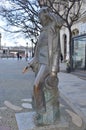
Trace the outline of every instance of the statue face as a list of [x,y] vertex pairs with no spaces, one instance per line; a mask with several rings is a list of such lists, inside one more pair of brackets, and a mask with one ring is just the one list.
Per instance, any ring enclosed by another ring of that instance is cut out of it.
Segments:
[[47,7],[43,8],[42,8],[39,13],[39,18],[42,25],[42,26],[46,26],[49,22],[50,20],[49,15],[49,11]]
[[42,6],[46,5],[47,0],[38,0],[39,5]]

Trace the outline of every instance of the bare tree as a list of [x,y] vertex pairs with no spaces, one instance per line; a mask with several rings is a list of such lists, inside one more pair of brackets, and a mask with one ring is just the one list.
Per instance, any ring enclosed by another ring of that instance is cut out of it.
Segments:
[[0,15],[4,17],[5,19],[6,17],[7,22],[7,26],[13,26],[17,29],[15,30],[13,30],[13,31],[9,29],[4,28],[6,29],[4,30],[11,32],[16,33],[20,32],[24,34],[26,38],[27,37],[31,37],[30,38],[34,36],[36,37],[37,36],[39,31],[40,31],[40,23],[38,19],[38,7],[39,9],[38,3],[34,1],[32,2],[29,0],[6,0],[4,1],[9,2],[9,6],[8,7],[4,5],[1,6],[0,11]]
[[72,61],[72,57],[71,52],[72,51],[71,47],[72,41],[71,43],[72,37],[72,29],[71,31],[72,26],[82,15],[82,14],[86,13],[86,11],[85,9],[83,13],[82,10],[82,6],[83,0],[38,0],[38,2],[35,0],[6,0],[4,1],[8,1],[10,4],[9,8],[8,8],[4,6],[0,9],[0,15],[1,15],[7,19],[8,23],[9,26],[13,26],[17,27],[17,30],[14,32],[22,32],[27,37],[28,37],[32,38],[33,36],[37,37],[37,36],[40,31],[41,26],[38,17],[39,5],[41,9],[42,6],[48,6],[52,12],[56,15],[59,15],[64,21],[64,25],[62,25],[69,29],[69,52],[70,62]]

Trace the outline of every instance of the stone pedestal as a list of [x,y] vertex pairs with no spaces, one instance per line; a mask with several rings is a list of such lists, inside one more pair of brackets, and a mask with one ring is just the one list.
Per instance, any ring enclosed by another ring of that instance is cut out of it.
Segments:
[[54,125],[41,126],[40,128],[40,126],[36,126],[35,122],[35,118],[34,118],[36,113],[34,112],[28,112],[26,113],[20,113],[16,114],[16,118],[19,130],[69,130],[69,124],[66,120],[64,116],[63,118],[63,114],[62,116],[60,112],[60,116],[59,121],[58,119]]

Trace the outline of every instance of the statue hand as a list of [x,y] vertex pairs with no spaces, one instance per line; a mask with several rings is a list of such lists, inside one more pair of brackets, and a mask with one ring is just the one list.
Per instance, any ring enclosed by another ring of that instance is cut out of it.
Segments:
[[28,66],[27,66],[23,69],[23,73],[26,73],[30,68],[34,71],[32,72],[36,72],[38,65],[37,59],[34,57],[33,58],[29,60]]
[[23,70],[22,72],[23,74],[27,72],[28,71],[30,67],[28,66],[26,66]]
[[38,63],[36,61],[34,64],[30,65],[30,66],[34,73],[35,72],[36,72],[38,67]]

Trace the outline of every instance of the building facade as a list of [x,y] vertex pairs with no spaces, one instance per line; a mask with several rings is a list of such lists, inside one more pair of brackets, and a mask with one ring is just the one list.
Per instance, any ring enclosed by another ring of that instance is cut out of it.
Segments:
[[[72,29],[72,49],[71,47],[72,51],[72,69],[85,69],[86,71],[86,12],[79,20],[74,23],[71,29]],[[63,55],[64,61],[68,60],[69,58],[69,32],[67,28],[63,27],[62,28],[60,32],[60,37],[61,47],[61,51]],[[84,2],[82,6],[82,11],[85,12],[86,2],[86,1],[82,1]]]
[[86,70],[86,34],[83,34],[75,37],[73,37],[72,42],[72,61],[73,59],[72,66],[73,70],[77,69]]

